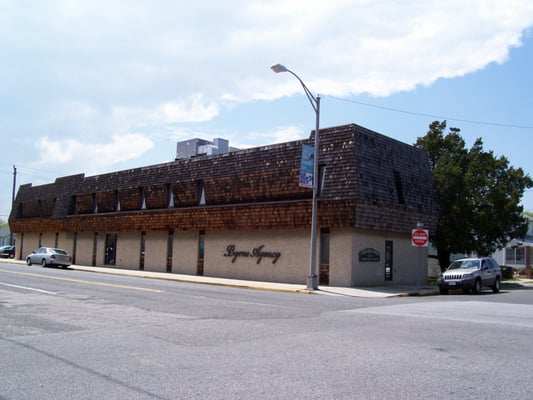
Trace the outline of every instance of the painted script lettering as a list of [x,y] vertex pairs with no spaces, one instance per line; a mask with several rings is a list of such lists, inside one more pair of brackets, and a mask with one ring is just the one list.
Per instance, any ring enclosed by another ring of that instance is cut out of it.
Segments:
[[262,249],[266,246],[262,245],[255,248],[251,251],[240,251],[236,250],[236,246],[232,244],[228,245],[224,254],[224,257],[230,257],[233,263],[240,257],[251,257],[257,259],[256,263],[259,264],[263,258],[268,258],[272,259],[272,263],[275,264],[281,256],[281,252],[266,251]]

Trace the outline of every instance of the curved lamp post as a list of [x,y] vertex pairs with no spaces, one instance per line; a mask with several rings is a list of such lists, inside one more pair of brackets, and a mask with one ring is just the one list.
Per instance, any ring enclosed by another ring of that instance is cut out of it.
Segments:
[[310,252],[310,261],[309,274],[307,278],[307,289],[312,290],[318,289],[317,262],[317,228],[318,184],[319,134],[320,99],[319,94],[315,97],[300,78],[297,74],[280,64],[276,64],[270,67],[275,73],[288,72],[294,76],[301,84],[307,97],[311,104],[316,115],[316,124],[314,140],[313,180],[312,191],[313,189],[312,200],[312,214],[311,229]]

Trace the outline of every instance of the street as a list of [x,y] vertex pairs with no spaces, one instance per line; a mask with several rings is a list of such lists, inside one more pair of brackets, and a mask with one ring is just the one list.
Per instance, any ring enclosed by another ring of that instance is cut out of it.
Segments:
[[314,399],[532,399],[531,372],[533,365],[533,287],[503,286],[500,294],[484,292],[480,295],[453,294],[445,296],[376,298],[270,292],[91,273],[66,269],[33,267],[0,262],[0,400],[47,399]]

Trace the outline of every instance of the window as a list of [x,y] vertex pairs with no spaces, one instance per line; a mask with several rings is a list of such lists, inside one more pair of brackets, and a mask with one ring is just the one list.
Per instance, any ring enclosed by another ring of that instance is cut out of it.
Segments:
[[318,191],[317,196],[320,196],[323,191],[324,185],[325,184],[326,170],[327,169],[325,165],[321,164],[319,164],[319,172]]
[[92,207],[93,213],[98,213],[98,208],[96,196],[96,193],[92,193]]
[[319,284],[324,285],[329,285],[330,249],[330,228],[320,228],[319,254]]
[[140,200],[141,198],[140,205],[140,209],[142,210],[146,210],[146,203],[145,192],[144,188],[140,188]]
[[69,203],[69,207],[68,212],[70,215],[74,215],[77,213],[76,200],[76,196],[72,196]]
[[505,248],[505,264],[514,265],[525,265],[525,247],[516,247],[512,248]]
[[201,182],[199,182],[199,205],[206,205],[205,188],[203,183]]
[[166,272],[169,272],[168,273],[172,272],[172,268],[173,248],[174,232],[171,230],[168,231],[167,250],[167,259]]
[[174,202],[174,196],[171,183],[167,185],[168,201],[168,208],[173,208],[175,207]]
[[145,252],[145,242],[146,232],[144,231],[141,232],[140,252],[140,257],[139,268],[140,270],[144,270]]
[[202,276],[203,274],[204,265],[205,247],[205,230],[204,232],[203,230],[199,232],[198,246],[198,250],[197,271],[197,275]]
[[394,175],[394,178],[397,195],[399,204],[405,204],[405,200],[404,195],[402,183],[400,172],[396,170],[393,171]]
[[320,233],[320,252],[319,257],[321,266],[322,265],[329,265],[330,257],[330,232],[329,228],[321,228]]
[[115,212],[116,210],[117,212],[121,211],[121,208],[119,194],[118,190],[114,192],[115,197],[114,201],[115,205],[114,203]]

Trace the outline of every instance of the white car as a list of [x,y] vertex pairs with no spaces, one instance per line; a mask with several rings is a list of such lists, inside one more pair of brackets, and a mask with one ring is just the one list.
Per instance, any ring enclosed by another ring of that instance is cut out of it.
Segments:
[[450,265],[446,271],[440,274],[437,283],[441,294],[447,294],[450,289],[462,289],[463,293],[468,293],[471,289],[473,294],[480,294],[482,287],[490,287],[494,293],[500,292],[500,286],[502,273],[500,267],[496,261],[489,257],[481,257],[479,258],[465,258],[456,260]]
[[26,257],[26,262],[29,267],[33,264],[39,264],[44,267],[54,265],[65,267],[68,267],[71,263],[72,259],[68,252],[64,250],[55,248],[44,247],[40,247]]

